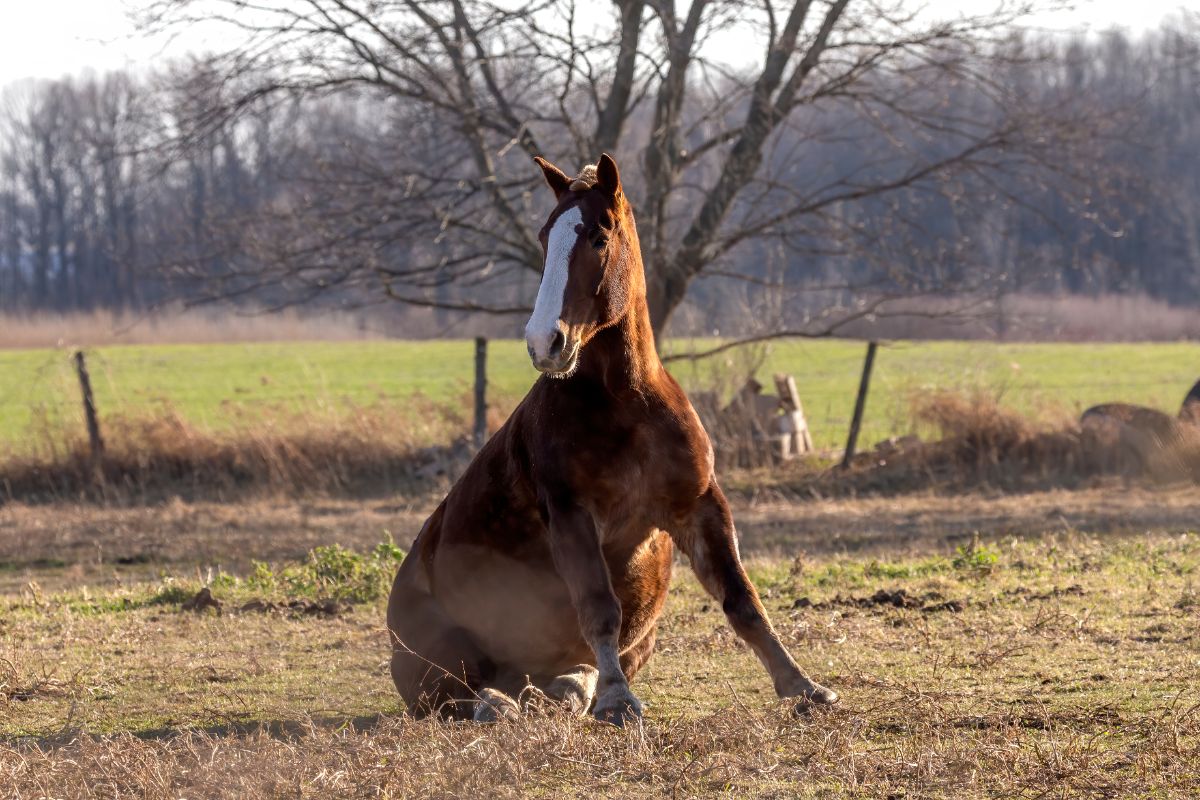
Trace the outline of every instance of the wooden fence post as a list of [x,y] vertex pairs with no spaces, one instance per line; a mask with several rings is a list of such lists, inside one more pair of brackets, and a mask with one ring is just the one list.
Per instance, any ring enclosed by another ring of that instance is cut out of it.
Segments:
[[476,451],[481,450],[487,440],[487,423],[486,390],[487,377],[486,373],[487,339],[483,337],[476,337],[475,342],[475,390],[474,394],[475,408],[473,439]]
[[774,377],[781,407],[785,413],[782,418],[781,455],[784,461],[800,455],[812,453],[814,449],[812,438],[797,389],[794,377],[788,374],[776,374]]
[[847,443],[843,459],[840,466],[843,470],[849,467],[855,452],[869,387],[870,379],[877,347],[877,341],[870,341],[868,345]]
[[82,393],[85,417],[89,439],[91,456],[94,464],[98,464],[104,450],[104,445],[99,426],[93,393],[83,351],[77,351],[74,357],[76,369]]

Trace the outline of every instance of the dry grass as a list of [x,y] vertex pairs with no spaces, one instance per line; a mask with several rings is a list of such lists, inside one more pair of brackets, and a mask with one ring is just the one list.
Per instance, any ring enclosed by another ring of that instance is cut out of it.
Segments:
[[[189,309],[169,305],[154,311],[119,314],[108,311],[56,313],[0,314],[0,348],[85,347],[119,344],[368,340],[395,336],[407,338],[488,336],[507,337],[520,327],[510,318],[472,318],[452,313],[449,323],[430,309],[405,308],[365,309],[358,313],[288,309],[259,314],[253,309]],[[1141,295],[1120,294],[1095,297],[1019,295],[1006,297],[999,312],[993,302],[923,298],[889,305],[892,315],[846,325],[839,334],[853,338],[906,339],[1001,339],[1009,341],[1175,341],[1200,339],[1200,323],[1194,309],[1178,307]],[[685,303],[673,318],[673,336],[708,336],[714,327],[713,311]],[[746,329],[753,314],[726,311],[716,322],[727,336],[762,332]],[[839,300],[812,292],[813,313],[820,313]]]
[[[417,395],[402,408],[383,405],[297,412],[275,411],[268,421],[244,414],[230,431],[199,430],[167,407],[153,415],[134,417],[111,416],[105,420],[106,451],[96,460],[78,431],[47,423],[40,428],[29,454],[12,453],[0,461],[0,504],[88,500],[120,505],[159,503],[176,498],[222,502],[260,497],[345,496],[364,498],[402,496],[419,499],[446,485],[468,465],[473,450],[460,433],[469,428],[469,402],[437,403]],[[723,469],[723,482],[732,493],[754,498],[765,489],[783,492],[794,503],[817,497],[928,492],[953,493],[983,491],[1031,492],[1058,488],[1083,489],[1118,476],[1127,487],[1138,481],[1156,487],[1200,481],[1200,427],[1182,422],[1171,442],[1133,448],[1080,427],[1073,419],[1049,411],[1035,418],[1003,406],[994,393],[936,391],[913,394],[911,413],[914,427],[926,439],[889,443],[857,455],[850,471],[832,469],[828,454],[766,469]],[[726,431],[715,439],[724,450],[763,452],[756,439],[742,442]],[[489,429],[494,432],[504,423],[507,407],[489,407]]]
[[[362,496],[390,495],[399,492],[418,495],[461,471],[474,453],[460,432],[469,429],[467,404],[437,404],[417,396],[403,406],[404,424],[396,423],[400,410],[383,406],[290,414],[275,412],[269,419],[243,418],[234,429],[214,432],[197,428],[168,408],[155,414],[132,417],[112,415],[105,419],[103,455],[94,459],[88,442],[76,430],[44,425],[30,454],[13,454],[0,461],[0,502],[89,499],[121,504],[157,502],[177,496],[226,500],[256,495],[299,495],[317,493]],[[491,407],[488,422],[493,431],[503,423],[504,411]],[[424,445],[429,441],[448,442],[439,446]]]
[[[5,598],[3,683],[20,688],[0,700],[0,783],[12,797],[454,797],[475,796],[620,797],[702,796],[775,797],[1192,797],[1200,785],[1200,670],[1196,658],[1198,537],[1149,535],[1117,540],[1071,534],[1040,540],[1015,539],[900,560],[835,557],[753,560],[750,568],[782,635],[805,665],[844,694],[841,706],[800,719],[772,696],[760,669],[686,571],[680,569],[663,619],[658,652],[634,684],[648,706],[643,728],[621,731],[552,713],[492,726],[419,722],[402,717],[387,677],[381,605],[368,604],[331,619],[256,613],[190,614],[171,604],[117,603],[158,591],[161,584],[108,584],[56,594],[31,591]],[[838,600],[870,597],[883,588],[932,599],[926,609]],[[934,609],[940,600],[957,600],[960,611]]]
[[887,686],[872,694],[876,707],[823,714],[806,721],[789,720],[782,711],[730,709],[692,720],[670,720],[633,732],[610,731],[563,717],[545,717],[484,729],[388,719],[366,729],[314,726],[286,739],[261,732],[232,737],[199,732],[150,742],[127,734],[98,740],[78,739],[59,749],[32,748],[0,755],[0,768],[15,796],[176,798],[180,797],[691,797],[702,796],[831,798],[836,797],[1191,797],[1197,788],[1196,719],[1194,706],[1144,714],[1113,715],[1104,709],[1070,719],[1037,709],[1030,715],[938,693],[916,693],[907,686]]
[[[1200,320],[1195,309],[1175,305],[1138,294],[1111,294],[1094,297],[1082,296],[1009,295],[998,305],[993,298],[917,298],[887,304],[885,313],[842,326],[837,333],[841,336],[865,339],[953,339],[1054,342],[1174,342],[1200,339]],[[672,326],[679,336],[690,331],[702,336],[713,328],[713,315],[685,305],[686,311],[676,313],[682,323]],[[842,299],[813,291],[807,298],[813,316],[828,314],[837,319],[830,308]],[[731,335],[745,323],[728,317],[720,320],[721,329]]]
[[1048,414],[1038,420],[1004,407],[993,393],[936,391],[914,394],[911,415],[922,436],[909,441],[885,442],[873,450],[857,454],[849,471],[815,471],[802,467],[777,482],[801,496],[812,493],[841,495],[882,494],[933,490],[941,492],[990,491],[1028,492],[1059,488],[1085,488],[1113,476],[1120,476],[1128,487],[1135,481],[1153,485],[1193,484],[1200,480],[1200,427],[1183,424],[1170,442],[1152,442],[1140,448],[1129,448],[1080,427],[1073,418]]
[[1200,339],[1200,322],[1194,309],[1174,305],[1138,294],[1111,294],[1098,297],[1072,296],[1058,298],[1037,296],[1020,296],[1011,301],[1010,312],[1014,317],[1012,338],[1039,340],[1072,341],[1175,341]]

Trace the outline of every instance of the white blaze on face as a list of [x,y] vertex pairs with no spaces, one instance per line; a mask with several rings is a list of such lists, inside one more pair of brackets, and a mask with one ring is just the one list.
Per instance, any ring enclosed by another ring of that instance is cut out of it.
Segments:
[[582,224],[582,213],[577,205],[563,212],[556,220],[548,236],[547,251],[543,277],[538,292],[533,312],[526,326],[527,343],[536,361],[549,358],[549,349],[557,331],[563,308],[564,293],[567,285],[570,256],[579,237],[577,227]]

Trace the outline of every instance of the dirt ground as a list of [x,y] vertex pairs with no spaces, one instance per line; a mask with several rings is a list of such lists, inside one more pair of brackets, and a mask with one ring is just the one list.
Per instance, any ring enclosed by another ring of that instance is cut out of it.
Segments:
[[[406,548],[440,497],[430,496],[411,501],[389,502],[336,499],[259,501],[235,504],[174,502],[152,507],[104,508],[86,504],[0,505],[0,591],[16,589],[35,575],[50,586],[113,574],[149,576],[158,566],[244,571],[251,561],[299,560],[314,546],[335,543],[361,551],[389,538]],[[753,555],[920,554],[948,552],[977,534],[987,539],[1081,530],[1100,535],[1149,531],[1176,532],[1195,530],[1200,523],[1200,494],[1194,486],[1171,489],[1128,488],[1118,485],[1081,491],[1051,491],[1026,494],[956,495],[915,494],[886,498],[786,501],[766,491],[754,498],[732,497],[744,553]]]

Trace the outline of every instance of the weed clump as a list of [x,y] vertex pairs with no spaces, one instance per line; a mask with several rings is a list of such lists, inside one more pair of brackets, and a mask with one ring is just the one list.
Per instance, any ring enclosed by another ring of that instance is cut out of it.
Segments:
[[981,542],[978,533],[973,536],[971,544],[965,546],[961,545],[956,548],[956,554],[951,563],[955,569],[981,577],[991,574],[998,567],[999,557],[999,552]]
[[380,543],[368,553],[358,553],[336,544],[314,548],[303,562],[275,567],[263,562],[253,562],[252,572],[244,579],[222,574],[214,582],[223,588],[243,591],[260,598],[278,599],[282,598],[340,602],[354,604],[371,602],[386,596],[396,571],[405,554],[401,548],[389,541]]
[[168,606],[200,612],[210,608],[217,611],[230,604],[242,610],[276,610],[335,615],[348,606],[374,602],[387,596],[396,571],[405,556],[404,550],[387,540],[365,553],[359,553],[336,544],[313,548],[302,561],[276,565],[255,561],[249,574],[243,577],[222,572],[210,576],[207,581],[181,579],[167,575],[156,585],[135,587],[118,593],[93,596],[85,586],[81,592],[47,598],[33,581],[28,586],[31,606],[41,608],[60,607],[85,616],[125,612]]

